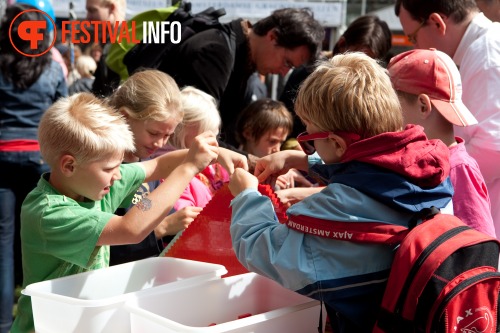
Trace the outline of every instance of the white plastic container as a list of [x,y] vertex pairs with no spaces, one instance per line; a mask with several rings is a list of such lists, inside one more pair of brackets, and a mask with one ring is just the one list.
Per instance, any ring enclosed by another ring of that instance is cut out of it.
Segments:
[[105,332],[116,333],[125,333],[130,332],[130,317],[127,311],[123,309],[124,303],[134,295],[152,288],[158,289],[158,292],[163,292],[183,286],[192,285],[214,279],[218,279],[228,271],[221,265],[175,258],[155,257],[56,279],[35,283],[27,286],[22,293],[31,296],[35,328],[36,333],[101,333]]
[[[248,273],[210,281],[190,287],[158,293],[152,290],[136,295],[124,305],[131,315],[131,333],[161,333],[196,332],[210,333],[217,332],[258,332],[316,333],[319,324],[320,308],[320,303],[316,301],[286,289],[269,279],[253,273]],[[323,320],[327,315],[323,313]]]

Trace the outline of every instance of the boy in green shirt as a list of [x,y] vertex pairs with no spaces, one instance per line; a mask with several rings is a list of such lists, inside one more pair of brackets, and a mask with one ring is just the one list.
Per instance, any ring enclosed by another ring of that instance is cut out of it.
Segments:
[[[58,101],[46,111],[39,125],[39,141],[42,155],[51,168],[51,172],[42,176],[36,188],[26,198],[21,209],[21,231],[24,281],[23,288],[32,283],[105,267],[109,265],[109,245],[137,243],[143,239],[167,216],[175,202],[193,177],[213,161],[218,160],[232,173],[235,167],[247,168],[246,158],[242,155],[218,147],[215,135],[209,131],[198,136],[189,150],[179,150],[148,161],[126,164],[121,164],[125,152],[134,150],[134,138],[122,115],[91,94],[81,93]],[[30,296],[21,295],[18,305],[18,313],[11,332],[31,332],[34,328]],[[122,216],[112,214],[117,208],[129,206],[136,190],[141,183],[164,178],[160,186]]]

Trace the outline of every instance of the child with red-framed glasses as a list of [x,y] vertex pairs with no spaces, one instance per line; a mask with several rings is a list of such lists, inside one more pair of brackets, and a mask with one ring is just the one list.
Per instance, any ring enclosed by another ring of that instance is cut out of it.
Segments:
[[[234,250],[241,263],[250,270],[266,276],[299,293],[324,302],[334,332],[372,332],[394,253],[392,247],[362,242],[363,230],[380,223],[406,226],[415,213],[429,206],[444,208],[450,204],[453,191],[449,177],[449,155],[447,147],[440,140],[428,140],[420,126],[410,125],[404,128],[401,108],[386,71],[377,61],[361,53],[348,53],[335,56],[331,60],[320,63],[300,88],[295,104],[296,112],[306,126],[307,133],[298,138],[306,152],[316,150],[317,154],[311,155],[295,150],[281,151],[257,160],[254,176],[243,170],[236,170],[228,184],[234,197],[231,203],[232,210],[231,233]],[[283,224],[279,223],[269,198],[263,196],[256,190],[259,183],[284,173],[291,168],[306,171],[326,185],[287,209],[288,221]],[[360,228],[358,233],[340,232],[342,227],[347,229]]]

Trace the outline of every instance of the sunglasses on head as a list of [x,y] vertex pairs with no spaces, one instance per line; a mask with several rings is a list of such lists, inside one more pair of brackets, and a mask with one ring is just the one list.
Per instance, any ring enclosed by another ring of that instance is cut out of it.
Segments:
[[335,135],[339,136],[345,140],[348,146],[353,143],[360,140],[360,135],[354,133],[346,132],[334,132],[327,131],[323,132],[318,132],[310,134],[307,132],[302,132],[297,136],[297,140],[302,149],[307,155],[311,155],[315,153],[316,149],[314,145],[314,141],[317,140],[326,139],[330,137],[330,135]]

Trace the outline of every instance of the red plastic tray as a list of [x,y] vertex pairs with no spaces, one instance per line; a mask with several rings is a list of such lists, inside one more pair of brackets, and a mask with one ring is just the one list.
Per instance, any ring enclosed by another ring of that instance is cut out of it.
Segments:
[[[231,212],[230,201],[234,198],[230,192],[227,183],[222,188],[217,191],[211,200],[188,228],[184,230],[180,236],[175,238],[168,246],[165,252],[165,256],[206,262],[224,265],[229,272],[223,277],[241,274],[248,272],[246,268],[241,265],[233,251],[229,228],[231,221]],[[279,200],[273,190],[267,185],[259,185],[258,189],[260,193],[269,197],[273,204],[279,221],[282,223],[286,221],[286,208]]]

